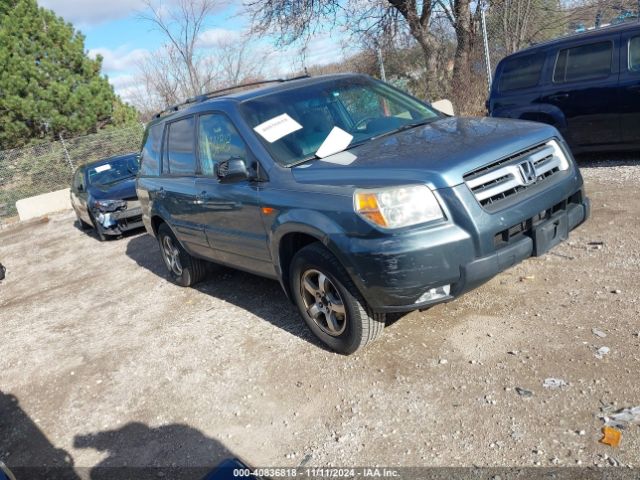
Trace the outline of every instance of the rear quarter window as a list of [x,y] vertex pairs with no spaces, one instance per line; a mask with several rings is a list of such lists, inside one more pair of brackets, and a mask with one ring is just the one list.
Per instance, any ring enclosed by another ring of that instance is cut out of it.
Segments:
[[594,43],[561,50],[558,54],[554,70],[553,81],[557,83],[561,83],[588,80],[608,77],[611,73],[613,45],[611,41],[604,41],[602,42]]
[[499,90],[502,92],[517,90],[534,87],[538,85],[545,59],[545,54],[541,52],[506,60],[503,65],[499,84]]
[[[196,171],[195,146],[195,118],[192,116],[173,122],[168,125],[166,157],[168,164],[168,172],[172,175],[194,175]],[[165,170],[163,165],[163,172]]]
[[159,173],[160,157],[161,153],[162,137],[164,124],[157,124],[148,128],[141,155],[140,175],[147,176],[157,176]]

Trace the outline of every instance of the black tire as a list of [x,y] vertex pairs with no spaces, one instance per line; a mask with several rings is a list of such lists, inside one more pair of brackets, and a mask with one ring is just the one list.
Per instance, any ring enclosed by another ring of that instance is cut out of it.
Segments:
[[[310,329],[321,341],[334,351],[344,354],[351,354],[373,341],[382,334],[385,324],[385,315],[372,312],[346,272],[335,256],[319,243],[313,243],[299,250],[293,258],[290,269],[291,289],[292,295],[300,313]],[[309,288],[303,288],[303,281],[306,285],[314,287],[313,277],[316,273],[318,280],[317,284],[321,291],[315,293],[321,297],[316,304],[323,307],[312,306],[314,296]],[[334,316],[333,328],[329,327],[329,316],[322,312],[315,320],[309,312],[315,308],[315,313],[321,308]],[[326,288],[320,288],[320,274],[325,276],[330,282],[324,284]],[[321,292],[325,292],[325,301]],[[344,311],[344,316],[340,311]]]
[[83,221],[77,213],[77,222],[78,228],[84,231],[85,231],[94,227],[92,225],[87,223],[84,220]]
[[[207,271],[207,262],[191,256],[182,246],[178,241],[168,225],[163,223],[159,226],[157,236],[162,258],[168,270],[172,282],[184,287],[190,287],[205,278]],[[169,255],[166,249],[170,246],[175,248],[176,252],[176,257],[179,262],[179,268],[175,268],[175,263],[172,267]]]

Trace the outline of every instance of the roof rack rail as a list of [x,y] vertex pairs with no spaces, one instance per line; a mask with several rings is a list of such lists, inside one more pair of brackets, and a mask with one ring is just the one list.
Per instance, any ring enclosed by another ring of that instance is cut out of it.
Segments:
[[225,93],[231,91],[242,88],[254,86],[271,83],[281,83],[311,77],[308,75],[303,75],[285,79],[272,79],[259,81],[236,85],[234,86],[216,90],[199,95],[188,99],[184,102],[170,106],[155,115],[154,118],[160,118],[162,115],[178,111],[183,107],[194,103],[198,103],[220,96]]

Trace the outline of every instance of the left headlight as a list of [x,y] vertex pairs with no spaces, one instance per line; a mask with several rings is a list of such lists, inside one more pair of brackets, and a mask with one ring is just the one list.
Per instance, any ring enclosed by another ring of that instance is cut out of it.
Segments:
[[354,208],[356,213],[368,222],[376,226],[387,229],[394,229],[423,223],[444,218],[442,210],[436,198],[430,189],[424,185],[407,186],[373,189],[359,189],[354,192]]
[[126,201],[122,200],[95,200],[94,207],[103,212],[111,212],[123,209],[126,209],[127,205]]

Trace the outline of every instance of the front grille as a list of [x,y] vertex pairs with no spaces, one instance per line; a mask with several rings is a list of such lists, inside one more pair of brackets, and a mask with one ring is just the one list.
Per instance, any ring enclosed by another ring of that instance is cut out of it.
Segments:
[[536,146],[470,172],[464,175],[463,179],[481,205],[486,208],[493,209],[497,208],[501,202],[547,180],[555,174],[569,168],[569,163],[564,153],[555,141],[550,141]]
[[136,216],[125,218],[120,219],[119,221],[119,225],[121,229],[125,230],[129,228],[134,224],[138,224],[138,223],[142,222],[142,215],[136,215]]

